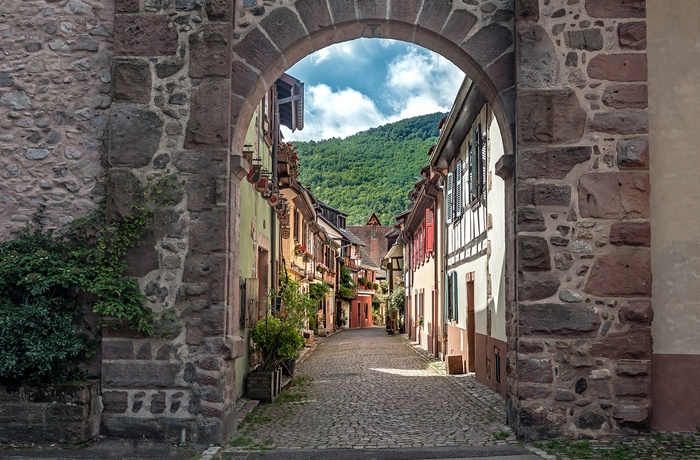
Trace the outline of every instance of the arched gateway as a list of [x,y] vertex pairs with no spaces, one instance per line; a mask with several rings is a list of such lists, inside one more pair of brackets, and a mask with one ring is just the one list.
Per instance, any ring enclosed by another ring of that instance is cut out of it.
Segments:
[[[643,2],[571,1],[541,7],[537,0],[494,1],[408,0],[307,0],[274,2],[211,0],[200,7],[198,2],[176,1],[168,11],[147,1],[117,0],[114,24],[114,69],[144,74],[130,76],[127,82],[148,95],[175,86],[190,95],[178,114],[189,120],[181,144],[156,146],[151,152],[134,154],[130,138],[149,117],[168,125],[166,109],[144,109],[139,101],[115,98],[110,121],[110,189],[113,201],[125,194],[131,170],[148,168],[156,155],[186,176],[187,206],[172,214],[172,224],[185,233],[186,253],[181,280],[173,280],[168,289],[178,289],[176,308],[186,328],[185,341],[151,348],[153,341],[113,337],[105,340],[103,391],[107,401],[103,423],[110,434],[133,435],[195,427],[202,439],[223,441],[233,434],[234,360],[244,350],[236,334],[239,277],[237,273],[237,198],[240,179],[248,167],[241,155],[244,135],[256,104],[275,80],[296,61],[330,44],[362,37],[392,38],[422,45],[450,59],[481,87],[495,111],[504,139],[506,156],[499,173],[508,181],[510,222],[508,249],[508,407],[511,424],[525,437],[564,434],[600,434],[649,426],[649,394],[636,389],[649,386],[651,283],[649,250],[626,242],[627,235],[649,228],[649,185],[646,156],[632,151],[646,142],[646,51],[635,45],[634,34],[645,23]],[[123,347],[136,350],[129,361],[111,353]],[[151,411],[135,410],[141,399]]]
[[[109,200],[118,213],[137,177],[164,165],[183,174],[187,199],[175,208],[161,211],[154,238],[137,253],[136,274],[168,291],[184,331],[170,342],[111,333],[103,343],[104,428],[111,434],[133,436],[174,434],[185,428],[198,432],[200,440],[223,442],[234,433],[234,364],[244,347],[237,335],[240,277],[237,269],[239,185],[249,166],[241,155],[245,133],[257,102],[276,79],[298,60],[328,45],[361,37],[391,38],[415,43],[449,58],[479,85],[496,113],[507,153],[498,173],[507,180],[509,226],[507,247],[508,369],[508,409],[511,423],[524,437],[585,434],[595,436],[649,426],[650,310],[651,275],[649,249],[628,242],[629,235],[648,230],[649,204],[646,145],[646,53],[635,38],[646,21],[643,1],[617,2],[593,0],[542,2],[535,0],[284,0],[276,2],[218,0],[157,2],[146,0],[115,0],[113,59],[114,98],[109,121]],[[164,264],[177,268],[175,276],[165,276]]]

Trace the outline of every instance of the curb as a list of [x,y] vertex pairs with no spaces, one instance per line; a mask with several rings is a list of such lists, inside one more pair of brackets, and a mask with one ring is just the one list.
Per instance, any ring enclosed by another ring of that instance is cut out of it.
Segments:
[[222,449],[222,447],[218,446],[212,446],[208,448],[201,454],[200,460],[220,460],[221,458],[220,453]]

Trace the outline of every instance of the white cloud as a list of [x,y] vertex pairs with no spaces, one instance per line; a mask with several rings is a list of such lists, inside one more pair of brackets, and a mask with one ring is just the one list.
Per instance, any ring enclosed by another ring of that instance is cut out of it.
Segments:
[[[291,140],[318,140],[333,137],[343,138],[369,128],[411,117],[432,113],[449,111],[464,77],[462,71],[442,56],[414,46],[409,47],[407,52],[396,57],[388,63],[382,53],[378,53],[378,59],[370,60],[367,41],[356,40],[330,46],[308,57],[315,65],[333,58],[333,65],[362,67],[370,65],[375,72],[379,67],[386,68],[384,82],[375,86],[374,92],[369,95],[351,87],[355,83],[351,79],[341,84],[342,89],[332,88],[325,84],[307,85],[305,99],[305,129],[292,134],[285,128],[284,137]],[[386,40],[379,40],[381,48],[386,49],[397,42]]]
[[316,52],[309,56],[310,60],[315,66],[325,61],[338,58],[347,59],[354,59],[358,54],[358,50],[362,44],[357,41],[350,41],[328,46]]
[[402,118],[441,111],[449,111],[454,101],[455,96],[464,76],[462,71],[445,58],[434,53],[420,52],[415,48],[389,63],[386,80],[387,89],[394,98],[392,105]]
[[284,138],[292,140],[316,140],[337,137],[343,138],[361,131],[389,122],[387,118],[380,112],[374,102],[367,96],[351,88],[347,88],[335,91],[325,84],[321,84],[305,88],[305,125],[304,130],[291,133],[283,127]]

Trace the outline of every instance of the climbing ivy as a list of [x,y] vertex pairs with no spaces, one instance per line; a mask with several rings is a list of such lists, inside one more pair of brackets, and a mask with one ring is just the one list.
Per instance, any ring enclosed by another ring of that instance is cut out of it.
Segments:
[[350,300],[355,297],[354,292],[356,285],[353,280],[352,275],[350,271],[347,267],[341,265],[340,273],[338,293],[337,294],[339,298],[346,300]]
[[72,376],[70,366],[94,353],[99,330],[91,330],[84,316],[86,309],[105,317],[113,317],[139,332],[149,336],[153,331],[153,312],[145,306],[145,297],[135,279],[123,276],[128,267],[125,258],[128,250],[136,245],[151,223],[155,206],[170,203],[180,198],[176,178],[173,174],[152,175],[127,216],[108,221],[103,207],[59,230],[46,229],[42,226],[43,208],[39,210],[32,223],[13,238],[0,243],[0,381],[18,383],[58,382]]

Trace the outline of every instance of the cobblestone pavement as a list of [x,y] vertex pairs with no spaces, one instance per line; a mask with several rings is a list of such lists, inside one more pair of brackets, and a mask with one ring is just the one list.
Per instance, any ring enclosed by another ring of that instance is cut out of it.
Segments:
[[655,434],[632,437],[628,439],[615,441],[563,440],[555,440],[532,443],[530,447],[532,451],[549,460],[576,460],[580,459],[607,460],[700,460],[700,433],[653,433]]
[[390,336],[381,328],[345,331],[328,338],[298,366],[294,386],[285,391],[275,403],[260,406],[239,429],[239,434],[232,444],[239,447],[258,449],[368,449],[499,445],[518,444],[505,422],[504,400],[468,376],[446,376],[441,361],[434,359],[411,344],[402,336]]

